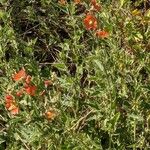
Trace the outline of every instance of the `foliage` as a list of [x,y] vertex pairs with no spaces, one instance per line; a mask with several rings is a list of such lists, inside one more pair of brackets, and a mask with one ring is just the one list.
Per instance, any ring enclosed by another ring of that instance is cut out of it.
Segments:
[[[0,91],[0,149],[13,150],[57,150],[61,149],[68,150],[82,150],[93,149],[97,150],[106,149],[116,149],[120,150],[127,149],[150,149],[150,43],[150,16],[149,1],[120,0],[116,1],[112,0],[100,0],[71,1],[39,0],[35,1],[31,0],[12,0],[14,1],[1,0],[0,5]],[[22,69],[25,71],[23,76],[18,73]],[[16,93],[21,90],[24,91],[18,95]]]

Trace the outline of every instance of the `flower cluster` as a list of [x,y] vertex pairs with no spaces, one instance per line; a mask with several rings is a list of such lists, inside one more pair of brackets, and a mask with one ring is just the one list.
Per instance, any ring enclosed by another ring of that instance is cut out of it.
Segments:
[[34,96],[36,91],[37,87],[31,83],[31,79],[33,78],[29,75],[28,76],[24,68],[22,68],[19,72],[13,75],[12,78],[14,81],[21,81],[22,80],[24,84],[24,85],[23,89],[22,89],[17,92],[17,96],[21,96],[23,93],[24,90],[28,95]]
[[95,11],[100,11],[101,9],[101,5],[96,2],[96,0],[91,0],[92,8],[93,9],[97,10]]
[[[95,18],[95,13],[99,11],[101,11],[102,7],[101,6],[97,1],[98,0],[88,0],[90,1],[90,5],[91,7],[89,11],[88,9],[88,14],[87,12],[85,19],[84,17],[83,23],[86,29],[89,30],[95,31],[95,36],[99,38],[106,38],[110,35],[109,34],[107,31],[99,29],[98,26],[98,22],[96,16]],[[62,5],[64,5],[68,2],[65,0],[60,0],[58,2]],[[77,4],[81,3],[81,0],[75,0],[73,1],[76,5]]]
[[84,20],[84,24],[87,30],[96,30],[97,28],[97,21],[96,17],[90,14],[88,14]]
[[98,23],[97,19],[94,14],[93,12],[96,12],[101,10],[101,5],[96,2],[96,0],[91,0],[91,9],[84,19],[83,21],[84,25],[87,30],[93,30],[95,31],[95,35],[99,38],[106,38],[110,35],[109,34],[108,32],[104,30],[98,29]]
[[15,100],[15,95],[16,97],[20,97],[24,94],[22,93],[25,93],[29,95],[34,96],[37,88],[36,86],[31,84],[31,77],[29,74],[28,76],[24,68],[22,68],[19,72],[15,73],[12,77],[13,81],[18,82],[22,81],[24,84],[23,88],[17,91],[16,92],[14,95],[9,93],[9,95],[8,93],[5,97],[5,106],[8,111],[11,111],[9,112],[13,115],[15,115],[19,113],[19,108]]
[[[25,69],[23,67],[21,70],[16,73],[12,75],[12,80],[15,82],[19,82],[17,83],[21,82],[23,85],[23,87],[20,87],[22,88],[14,92],[13,93],[12,95],[10,91],[7,95],[6,93],[5,100],[5,108],[9,111],[11,115],[17,115],[19,112],[19,107],[16,100],[15,99],[21,98],[23,95],[24,94],[32,96],[34,96],[38,95],[37,91],[37,87],[36,85],[32,83],[32,77],[26,73]],[[46,88],[51,85],[53,85],[53,81],[51,80],[45,80],[43,84],[44,84],[45,88]],[[45,113],[46,118],[49,119],[50,119],[51,116],[51,119],[53,119],[55,115],[52,111],[50,116],[50,112],[51,111],[49,111]],[[39,96],[42,96],[47,92],[44,90],[39,93]]]
[[8,94],[8,95],[5,96],[5,106],[7,110],[9,110],[12,115],[15,115],[19,113],[19,108],[16,103],[13,96]]

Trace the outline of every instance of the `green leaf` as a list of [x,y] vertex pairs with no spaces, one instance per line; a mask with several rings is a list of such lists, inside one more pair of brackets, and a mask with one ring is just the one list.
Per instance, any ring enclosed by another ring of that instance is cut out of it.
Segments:
[[131,114],[129,115],[128,116],[128,117],[133,119],[137,121],[143,121],[143,117],[139,115]]
[[125,1],[126,0],[120,0],[120,8],[124,5]]
[[4,14],[4,13],[1,9],[0,11],[0,18],[3,18]]
[[95,64],[96,63],[100,70],[104,72],[104,68],[101,62],[97,60],[94,60]]
[[113,128],[114,128],[120,116],[120,113],[116,113],[112,119],[111,122]]
[[66,69],[66,67],[64,63],[55,63],[57,64],[53,64],[53,66],[60,70],[65,71]]

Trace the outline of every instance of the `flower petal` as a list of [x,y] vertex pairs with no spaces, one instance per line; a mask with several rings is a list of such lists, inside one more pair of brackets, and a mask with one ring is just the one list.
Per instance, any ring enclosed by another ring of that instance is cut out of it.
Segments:
[[22,69],[17,73],[12,76],[12,77],[14,81],[18,81],[23,78],[25,79],[26,77],[26,73],[24,69]]

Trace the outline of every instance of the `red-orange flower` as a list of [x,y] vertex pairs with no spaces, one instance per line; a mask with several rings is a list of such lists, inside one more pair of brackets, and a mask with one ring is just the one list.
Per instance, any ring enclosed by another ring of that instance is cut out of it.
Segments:
[[56,117],[56,113],[53,111],[47,111],[45,114],[46,118],[50,120],[54,119]]
[[12,78],[13,78],[14,81],[19,81],[21,79],[25,79],[26,77],[26,73],[24,69],[21,69],[18,73],[14,74]]
[[34,86],[31,85],[29,85],[25,87],[25,89],[26,93],[32,96],[34,96],[36,91],[37,87],[33,85]]
[[15,106],[17,105],[12,103],[10,107],[8,109],[12,115],[15,115],[19,113],[19,107]]
[[11,95],[6,95],[5,98],[6,101],[12,101],[13,100],[13,96]]
[[83,21],[85,26],[87,30],[95,30],[97,27],[97,21],[96,17],[90,14],[89,13]]
[[16,96],[21,97],[23,94],[23,89],[20,90],[16,92]]
[[13,102],[13,96],[11,95],[6,95],[5,98],[5,107],[8,109],[11,105]]
[[19,109],[20,108],[16,107],[15,108],[10,111],[10,112],[12,115],[16,115],[19,114]]
[[100,11],[101,9],[101,5],[96,2],[96,0],[91,0],[91,3],[96,11]]
[[96,32],[96,36],[99,38],[107,38],[109,35],[110,34],[106,31],[97,30]]
[[7,110],[9,110],[12,115],[15,115],[19,113],[19,109],[16,104],[17,103],[13,100],[13,96],[11,95],[6,95],[5,98],[5,106]]
[[80,0],[74,0],[75,5],[76,4],[78,4],[82,1]]

